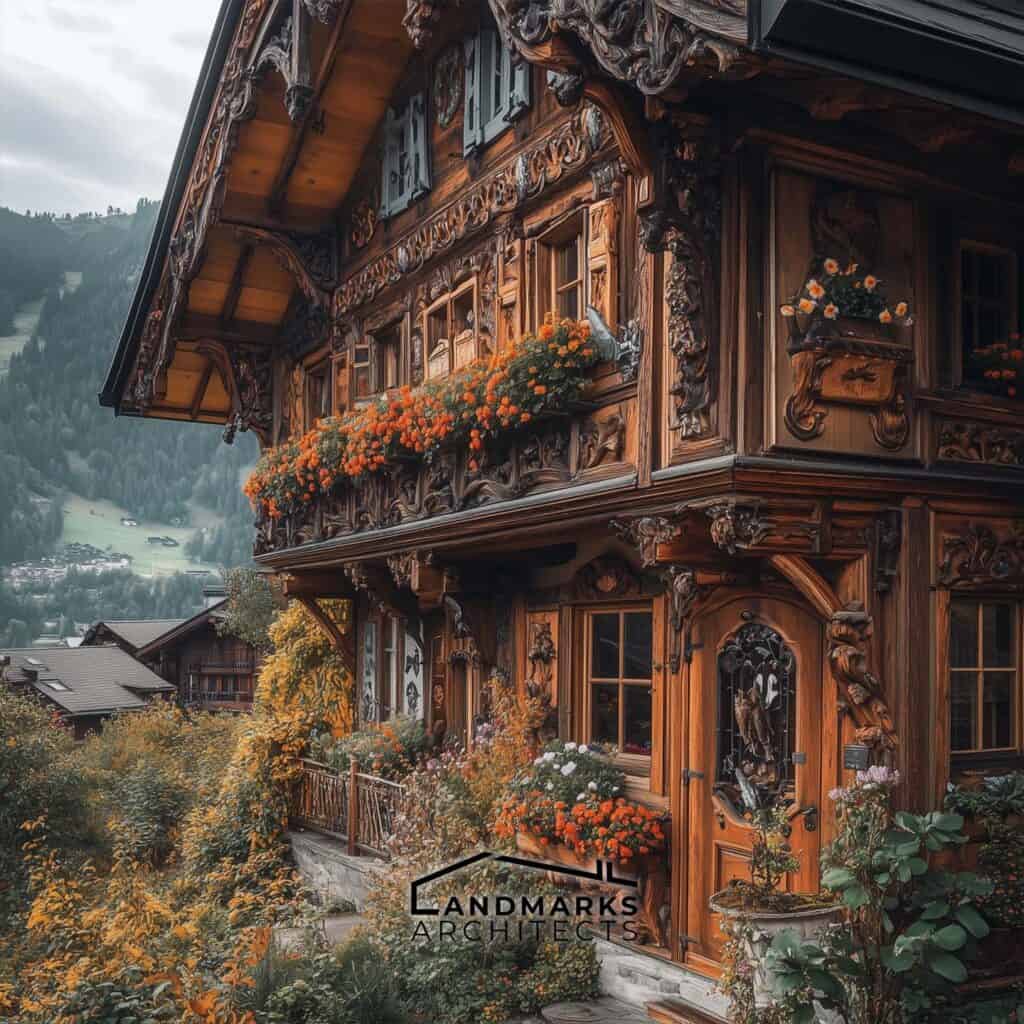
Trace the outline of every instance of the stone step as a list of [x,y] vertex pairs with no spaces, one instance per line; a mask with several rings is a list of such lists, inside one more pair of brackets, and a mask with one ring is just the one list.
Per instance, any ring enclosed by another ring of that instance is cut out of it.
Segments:
[[627,1005],[609,997],[603,997],[591,1002],[584,1003],[576,1002],[555,1004],[541,1010],[541,1017],[545,1024],[650,1024],[650,1020],[646,1015]]
[[675,999],[667,999],[649,1003],[646,1007],[648,1019],[654,1021],[658,1024],[728,1024],[727,1019],[710,1010],[700,1008],[686,1001]]

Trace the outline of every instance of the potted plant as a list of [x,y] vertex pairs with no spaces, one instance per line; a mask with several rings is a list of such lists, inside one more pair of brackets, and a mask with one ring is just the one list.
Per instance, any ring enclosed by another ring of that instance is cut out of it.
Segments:
[[830,793],[837,807],[837,833],[822,855],[823,884],[838,895],[848,916],[841,927],[826,928],[813,940],[794,931],[782,931],[774,937],[763,961],[774,996],[795,1024],[810,1024],[820,1009],[844,1024],[904,1024],[908,1021],[946,1020],[958,997],[956,987],[967,979],[966,963],[976,955],[977,944],[990,930],[975,903],[991,892],[991,885],[971,872],[950,872],[929,864],[929,856],[964,845],[968,838],[961,833],[963,819],[959,814],[892,812],[892,794],[900,774],[880,766],[857,773],[855,786]]
[[998,396],[1012,398],[1018,397],[1018,388],[1024,377],[1024,344],[1019,333],[1012,332],[1006,341],[999,341],[974,349],[969,355],[967,383],[971,386]]
[[765,955],[776,936],[783,930],[789,930],[808,940],[841,916],[842,910],[835,900],[813,893],[790,893],[779,888],[786,875],[799,869],[800,865],[787,840],[791,830],[786,809],[781,803],[767,804],[756,787],[738,767],[735,771],[745,809],[745,816],[754,828],[749,879],[733,879],[727,888],[713,895],[709,902],[710,910],[720,916],[720,928],[730,938],[734,956],[740,956],[748,966],[749,979],[753,987],[753,1006],[758,1010],[772,1003],[770,979],[764,968]]

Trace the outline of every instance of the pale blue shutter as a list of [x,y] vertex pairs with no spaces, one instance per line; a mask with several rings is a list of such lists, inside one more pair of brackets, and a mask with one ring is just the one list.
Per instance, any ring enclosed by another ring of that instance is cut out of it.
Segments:
[[472,154],[482,145],[482,123],[480,113],[480,83],[481,79],[479,38],[475,35],[465,39],[464,48],[465,80],[463,138],[465,157]]
[[408,152],[410,161],[410,179],[407,185],[406,205],[429,192],[431,184],[430,176],[425,96],[422,92],[412,97],[409,102],[406,113],[409,136]]

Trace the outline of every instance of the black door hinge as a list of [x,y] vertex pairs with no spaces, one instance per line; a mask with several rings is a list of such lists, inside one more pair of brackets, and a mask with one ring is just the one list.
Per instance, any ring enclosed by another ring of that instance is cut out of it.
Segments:
[[688,786],[692,779],[705,779],[705,773],[701,771],[685,768],[682,772],[682,781],[684,786]]
[[705,645],[701,642],[693,642],[688,633],[684,643],[683,658],[689,665],[692,661],[694,651],[703,649]]

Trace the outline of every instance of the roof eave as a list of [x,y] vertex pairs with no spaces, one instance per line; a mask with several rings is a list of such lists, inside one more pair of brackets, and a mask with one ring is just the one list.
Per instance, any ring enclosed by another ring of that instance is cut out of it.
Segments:
[[179,209],[217,90],[221,72],[245,0],[223,0],[179,141],[141,276],[103,387],[98,397],[101,405],[115,410],[115,415],[121,414],[122,394],[135,357],[141,330],[150,304],[161,279],[163,268]]

